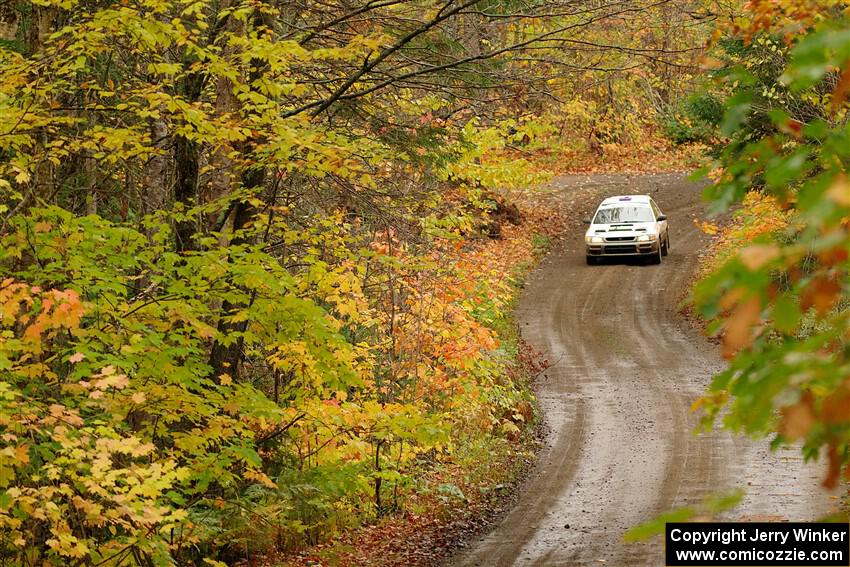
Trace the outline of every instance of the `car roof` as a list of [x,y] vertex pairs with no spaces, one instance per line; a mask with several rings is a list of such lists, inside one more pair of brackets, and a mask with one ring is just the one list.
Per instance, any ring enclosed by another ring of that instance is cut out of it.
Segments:
[[634,204],[649,205],[651,200],[648,195],[622,195],[607,198],[602,201],[599,207],[606,206],[624,204]]

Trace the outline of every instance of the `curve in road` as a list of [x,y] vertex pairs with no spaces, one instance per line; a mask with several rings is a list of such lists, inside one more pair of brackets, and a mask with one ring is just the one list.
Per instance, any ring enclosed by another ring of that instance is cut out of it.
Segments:
[[621,536],[631,527],[674,507],[695,503],[716,490],[741,486],[748,491],[744,501],[727,519],[775,520],[813,520],[828,512],[834,501],[819,486],[821,467],[803,464],[798,451],[768,452],[766,441],[753,442],[721,432],[694,435],[696,420],[689,408],[723,364],[715,347],[705,340],[677,312],[677,306],[694,272],[699,253],[705,249],[706,237],[695,227],[691,217],[702,212],[699,187],[678,174],[573,176],[558,178],[544,195],[566,206],[568,216],[589,215],[601,198],[618,194],[650,193],[670,219],[671,252],[659,267],[630,262],[585,266],[582,223],[573,219],[574,232],[563,246],[553,252],[530,278],[516,315],[524,338],[552,363],[538,384],[537,393],[549,434],[534,471],[520,492],[516,504],[497,527],[451,563],[458,566],[662,565],[661,538],[642,544],[625,544]]

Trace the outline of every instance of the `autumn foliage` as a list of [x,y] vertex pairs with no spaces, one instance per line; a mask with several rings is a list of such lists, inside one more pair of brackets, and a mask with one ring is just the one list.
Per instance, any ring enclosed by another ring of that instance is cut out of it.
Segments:
[[[0,289],[4,340],[2,344],[4,449],[2,455],[4,553],[31,553],[56,563],[85,558],[119,563],[136,554],[166,562],[186,549],[247,537],[252,547],[307,531],[317,534],[347,517],[346,506],[366,506],[387,510],[399,505],[399,488],[408,485],[414,460],[429,452],[447,452],[462,433],[508,436],[518,431],[516,407],[529,401],[504,372],[509,360],[492,329],[503,318],[513,295],[512,266],[534,259],[531,234],[468,249],[460,240],[436,240],[432,251],[418,258],[391,234],[379,233],[363,247],[371,259],[365,266],[320,253],[308,270],[294,277],[272,267],[279,264],[255,246],[230,252],[224,263],[217,248],[199,251],[188,261],[180,261],[139,234],[92,218],[76,219],[55,209],[38,210],[4,241],[3,260],[31,283],[8,277]],[[251,317],[243,337],[255,381],[236,381],[230,374],[209,375],[207,352],[220,333],[211,323],[215,306],[239,293],[252,296],[254,302],[233,318]],[[323,299],[324,309],[298,296],[306,292]],[[367,297],[361,291],[370,285],[382,290]],[[145,285],[127,290],[135,278]]]
[[516,193],[548,179],[556,168],[535,157],[558,141],[554,163],[627,146],[683,95],[677,77],[691,76],[698,47],[672,31],[676,23],[689,22],[704,35],[703,15],[641,0],[619,3],[380,2],[172,1],[23,0],[0,7],[0,173],[0,558],[14,565],[186,565],[232,563],[269,551],[297,549],[404,510],[409,498],[435,491],[430,474],[463,450],[481,461],[519,445],[534,418],[528,382],[518,369],[507,317],[520,274],[539,254],[547,231],[533,201],[515,209]]
[[790,212],[782,208],[774,197],[753,190],[745,195],[739,207],[734,213],[730,222],[721,227],[713,223],[705,221],[697,224],[702,231],[715,237],[708,252],[702,259],[701,272],[705,275],[718,268],[733,256],[742,253],[750,265],[758,264],[759,260],[758,247],[750,247],[747,252],[742,251],[748,244],[760,238],[777,238],[789,225]]
[[727,427],[757,436],[772,435],[773,446],[800,442],[806,459],[823,459],[828,462],[824,485],[835,486],[842,473],[850,475],[850,407],[847,392],[850,369],[848,351],[850,216],[848,113],[848,14],[845,2],[763,2],[748,2],[741,13],[719,27],[711,67],[716,82],[708,95],[723,101],[724,112],[717,125],[723,144],[711,169],[715,181],[705,192],[715,211],[741,202],[730,225],[722,230],[702,281],[695,287],[693,297],[711,332],[721,335],[730,367],[716,377],[707,396],[698,403],[705,409],[706,422],[722,418]]

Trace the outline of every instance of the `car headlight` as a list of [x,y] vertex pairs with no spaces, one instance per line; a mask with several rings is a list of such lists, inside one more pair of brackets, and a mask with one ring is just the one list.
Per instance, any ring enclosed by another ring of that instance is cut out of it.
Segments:
[[603,241],[603,237],[599,236],[586,236],[585,239],[586,243],[602,243]]
[[655,234],[643,234],[645,235],[640,235],[637,237],[637,241],[641,242],[652,241],[656,240],[656,238],[657,238]]

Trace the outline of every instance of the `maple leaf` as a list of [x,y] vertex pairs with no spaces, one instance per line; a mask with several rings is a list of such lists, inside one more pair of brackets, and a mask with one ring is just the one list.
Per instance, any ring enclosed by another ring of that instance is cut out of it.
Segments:
[[125,388],[129,383],[129,378],[123,374],[115,374],[111,373],[94,383],[95,388],[102,391],[111,387],[119,390]]
[[79,363],[80,362],[86,358],[86,356],[82,353],[77,352],[72,355],[68,358],[68,361],[73,364]]
[[823,316],[830,311],[833,306],[838,300],[840,296],[841,288],[839,284],[831,278],[820,277],[815,279],[806,286],[800,301],[801,307],[804,311],[812,307],[814,307],[818,315]]
[[14,452],[15,458],[20,465],[25,465],[30,462],[29,449],[27,445],[19,445],[14,448]]
[[779,430],[789,440],[794,441],[805,438],[808,433],[815,424],[816,420],[812,405],[812,397],[810,393],[807,393],[803,400],[793,405],[782,408]]
[[741,349],[751,345],[753,340],[753,332],[752,327],[758,321],[761,309],[761,303],[758,297],[751,297],[734,308],[732,312],[725,322],[725,332],[723,336],[723,354],[725,358],[730,358]]

